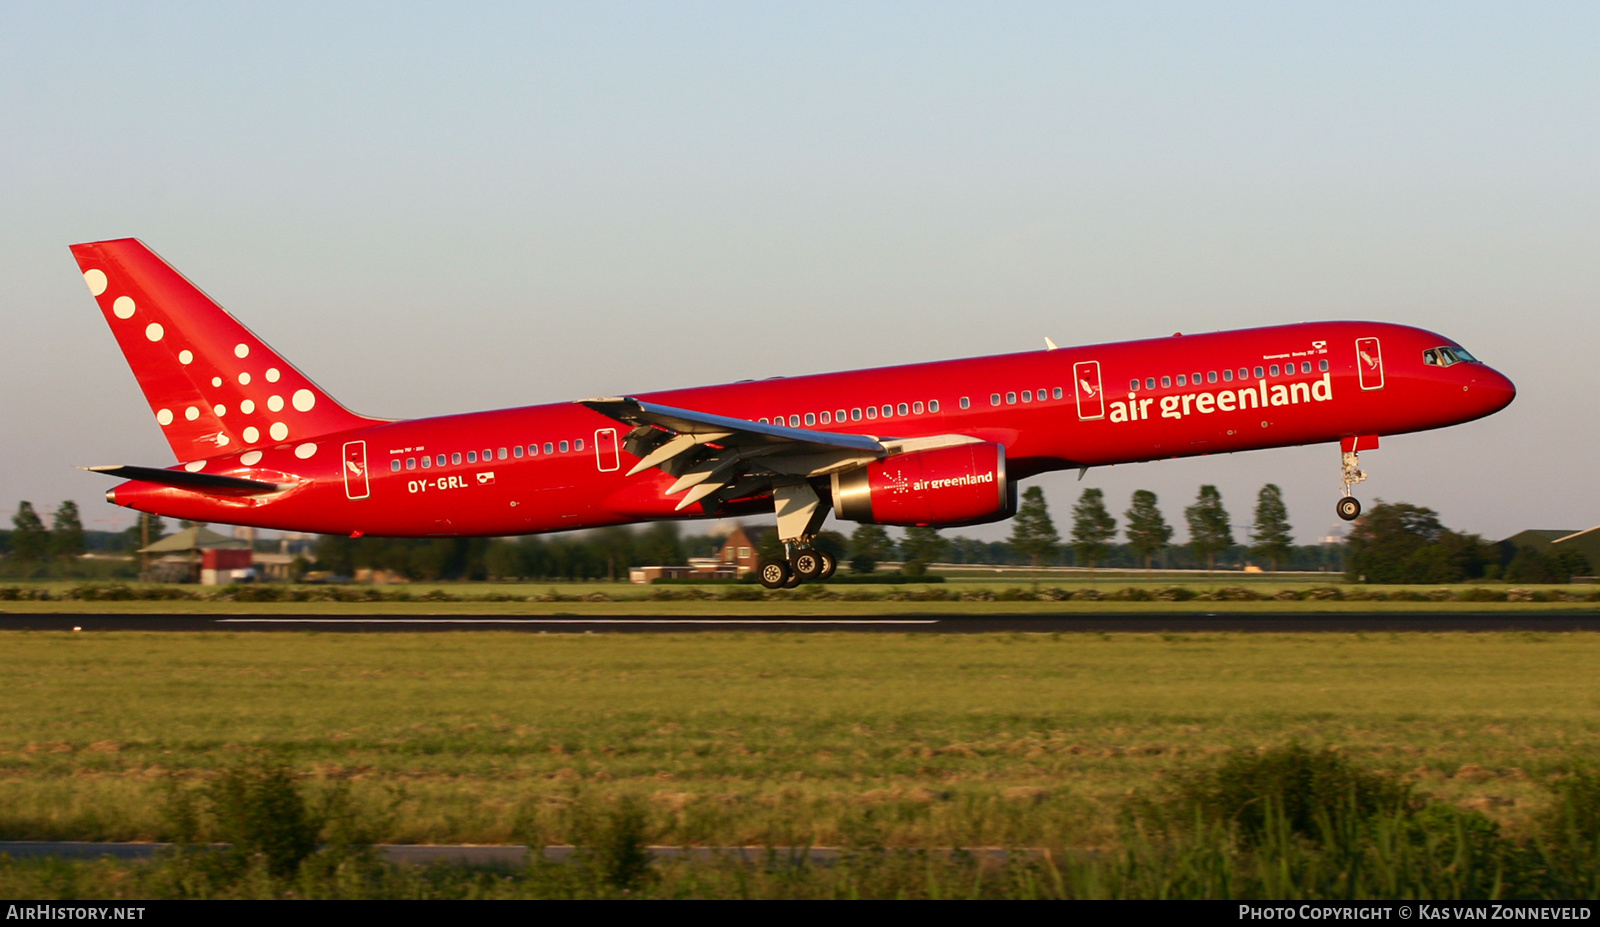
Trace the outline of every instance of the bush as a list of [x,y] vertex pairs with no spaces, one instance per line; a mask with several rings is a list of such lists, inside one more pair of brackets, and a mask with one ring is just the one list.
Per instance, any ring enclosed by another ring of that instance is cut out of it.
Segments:
[[293,874],[304,860],[316,850],[318,837],[329,815],[328,807],[313,814],[301,793],[296,776],[285,764],[271,760],[255,760],[228,770],[204,793],[221,839],[232,844],[234,852],[248,859],[259,858],[272,875],[282,877]]
[[1190,823],[1197,819],[1237,829],[1238,836],[1247,843],[1259,842],[1273,823],[1307,839],[1320,839],[1330,827],[1338,830],[1381,814],[1407,810],[1411,807],[1410,788],[1390,777],[1358,767],[1332,749],[1311,750],[1296,743],[1261,751],[1241,750],[1230,755],[1219,767],[1190,776],[1180,783],[1167,802],[1166,814],[1176,823]]

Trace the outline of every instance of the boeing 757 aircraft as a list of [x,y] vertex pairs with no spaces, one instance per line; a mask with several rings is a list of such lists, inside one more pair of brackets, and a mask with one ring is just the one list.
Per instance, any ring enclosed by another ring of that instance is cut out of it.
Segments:
[[762,562],[758,577],[771,589],[832,575],[833,558],[811,546],[825,516],[882,525],[951,527],[1004,520],[1015,514],[1018,482],[1040,472],[1325,442],[1341,447],[1340,518],[1355,519],[1362,509],[1350,489],[1365,478],[1357,454],[1378,447],[1379,437],[1454,425],[1495,413],[1514,400],[1515,385],[1445,336],[1397,324],[1353,321],[1314,322],[910,365],[755,381],[410,420],[388,421],[348,411],[136,239],[72,245],[72,251],[178,462],[174,467],[108,465],[89,469],[127,480],[106,493],[107,501],[148,513],[198,521],[356,536],[507,536],[659,520],[774,513],[788,557]]

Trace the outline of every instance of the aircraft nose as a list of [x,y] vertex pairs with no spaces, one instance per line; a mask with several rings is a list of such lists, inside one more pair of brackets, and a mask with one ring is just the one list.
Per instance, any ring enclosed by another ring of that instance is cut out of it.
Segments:
[[1485,366],[1480,371],[1476,371],[1471,384],[1471,391],[1476,394],[1476,399],[1483,407],[1483,414],[1490,414],[1506,407],[1513,401],[1516,395],[1515,385],[1505,375]]

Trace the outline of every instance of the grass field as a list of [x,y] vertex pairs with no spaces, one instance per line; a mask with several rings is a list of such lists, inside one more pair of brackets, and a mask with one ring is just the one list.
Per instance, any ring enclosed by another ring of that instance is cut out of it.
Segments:
[[1334,746],[1361,762],[1403,776],[1423,792],[1485,812],[1514,834],[1550,799],[1546,783],[1596,761],[1600,720],[1600,634],[1200,635],[538,635],[485,632],[453,635],[30,633],[0,633],[0,839],[160,839],[168,783],[194,785],[256,753],[271,752],[321,784],[343,779],[385,842],[564,842],[572,808],[634,796],[649,809],[651,840],[672,844],[812,844],[1109,846],[1125,799],[1234,748],[1298,742]]
[[1437,586],[1348,586],[1335,583],[1263,581],[1257,573],[1241,584],[1237,576],[1220,577],[1212,583],[1197,575],[1176,586],[1168,581],[1093,580],[1053,573],[1034,580],[1009,574],[999,578],[957,577],[945,583],[859,586],[819,584],[769,593],[751,585],[646,586],[623,583],[455,583],[384,586],[261,586],[221,587],[87,584],[63,581],[0,585],[0,629],[6,613],[98,612],[107,613],[351,614],[618,615],[724,615],[1061,614],[1113,611],[1127,613],[1241,612],[1600,611],[1600,587],[1589,585],[1510,587],[1498,584]]

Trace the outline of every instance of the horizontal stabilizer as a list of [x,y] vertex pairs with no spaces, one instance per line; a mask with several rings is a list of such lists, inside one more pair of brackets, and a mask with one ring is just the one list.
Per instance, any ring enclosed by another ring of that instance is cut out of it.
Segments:
[[81,468],[117,478],[153,483],[197,492],[226,495],[257,495],[282,491],[289,488],[293,484],[282,484],[197,472],[146,467],[119,465],[110,465]]

